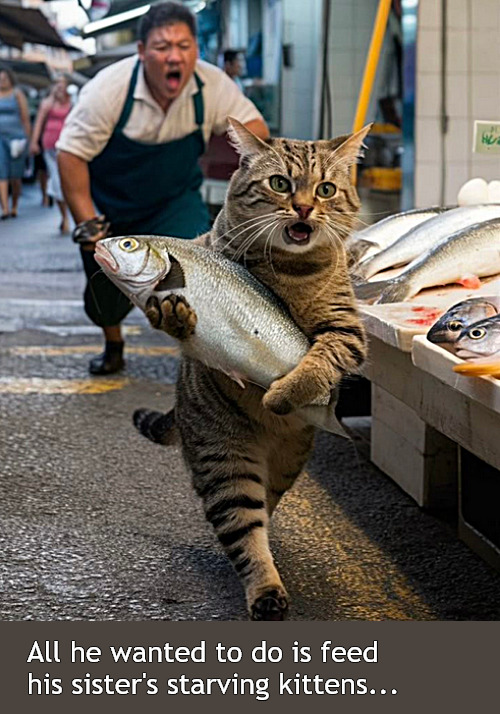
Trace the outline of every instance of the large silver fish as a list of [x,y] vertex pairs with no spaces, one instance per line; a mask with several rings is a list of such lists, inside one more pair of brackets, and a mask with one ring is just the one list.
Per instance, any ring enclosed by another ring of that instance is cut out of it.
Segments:
[[462,331],[455,345],[455,352],[456,356],[464,359],[474,359],[488,357],[495,355],[500,352],[500,314],[477,322]]
[[[300,361],[310,348],[310,343],[275,295],[241,266],[216,252],[178,238],[151,236],[127,236],[103,239],[97,243],[95,256],[97,261],[111,280],[139,307],[144,311],[149,297],[155,295],[160,299],[168,294],[182,295],[196,313],[198,319],[194,334],[180,343],[184,354],[228,375],[244,386],[246,380],[267,389],[273,381],[290,372]],[[336,434],[347,436],[335,415],[335,398],[328,392],[321,401],[301,409],[297,412],[304,421]]]
[[477,322],[491,317],[498,314],[500,310],[500,296],[481,296],[465,300],[458,303],[449,308],[436,322],[430,329],[427,335],[427,339],[434,344],[438,344],[443,348],[451,352],[455,352],[455,346],[463,330],[469,326]]
[[355,286],[355,291],[358,298],[368,300],[378,297],[377,303],[401,302],[409,299],[425,288],[453,283],[458,283],[472,289],[480,287],[479,278],[494,275],[500,273],[500,217],[458,231],[419,258],[415,259],[398,277],[385,281],[378,281]]
[[351,264],[358,263],[363,259],[370,257],[391,245],[403,235],[416,226],[448,210],[448,208],[435,206],[423,209],[414,209],[389,216],[362,230],[355,232],[347,241],[345,245]]
[[484,204],[486,205],[466,206],[453,209],[430,219],[410,230],[389,247],[363,262],[356,269],[356,275],[364,279],[368,279],[383,270],[407,264],[436,246],[442,241],[459,230],[477,223],[492,219],[500,216],[500,204]]

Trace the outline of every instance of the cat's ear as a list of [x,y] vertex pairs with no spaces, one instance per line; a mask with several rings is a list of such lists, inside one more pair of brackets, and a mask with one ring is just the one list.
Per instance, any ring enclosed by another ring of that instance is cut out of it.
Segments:
[[228,117],[228,134],[231,142],[238,153],[242,156],[249,156],[269,151],[269,146],[241,123],[233,117]]
[[357,132],[349,136],[339,144],[338,139],[332,141],[335,147],[332,156],[335,166],[342,166],[349,168],[354,164],[363,156],[363,148],[366,148],[363,142],[372,127],[372,122]]

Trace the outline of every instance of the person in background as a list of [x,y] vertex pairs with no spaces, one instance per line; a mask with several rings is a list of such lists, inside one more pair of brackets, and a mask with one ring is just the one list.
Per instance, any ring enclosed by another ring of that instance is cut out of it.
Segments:
[[223,57],[225,73],[235,82],[241,91],[243,91],[243,86],[240,78],[243,74],[244,70],[244,61],[242,53],[236,50],[228,49],[224,51]]
[[47,190],[48,195],[54,199],[58,206],[61,215],[60,232],[64,234],[69,232],[69,225],[67,207],[62,191],[56,156],[56,143],[59,138],[64,122],[71,109],[71,100],[67,90],[68,84],[66,77],[61,77],[54,84],[49,96],[42,101],[35,122],[29,151],[36,156],[40,151],[41,144],[48,171],[49,180]]
[[[30,131],[29,111],[26,97],[22,91],[17,87],[14,75],[8,67],[0,65],[0,189],[1,219],[13,218],[17,217],[18,207],[18,202],[21,192],[21,181],[24,172]],[[11,209],[9,213],[9,181],[11,186]]]
[[47,193],[48,177],[47,167],[40,142],[39,141],[38,152],[40,152],[34,155],[34,165],[33,170],[35,179],[39,184],[42,196],[41,206],[48,207],[52,205],[52,200]]
[[120,324],[132,307],[131,303],[102,273],[94,258],[95,243],[106,236],[110,226],[114,235],[155,234],[191,239],[209,229],[209,216],[200,194],[202,175],[198,161],[212,132],[221,135],[227,130],[227,116],[233,116],[262,138],[268,138],[268,129],[260,113],[221,69],[198,59],[195,17],[187,7],[177,1],[154,4],[139,22],[138,56],[126,58],[102,70],[83,89],[63,128],[57,147],[63,191],[77,226],[73,232],[74,241],[81,243],[81,254],[87,279],[84,297],[86,312],[93,322],[103,328],[106,343],[104,352],[90,361],[90,374],[106,375],[123,368],[123,342]]

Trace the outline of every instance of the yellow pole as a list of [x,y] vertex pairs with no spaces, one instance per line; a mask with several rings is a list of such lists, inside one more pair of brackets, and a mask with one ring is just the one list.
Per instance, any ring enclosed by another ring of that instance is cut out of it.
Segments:
[[[385,33],[392,0],[379,0],[378,8],[364,71],[353,127],[353,133],[357,132],[364,126],[369,103]],[[353,168],[353,183],[356,183],[356,165]]]

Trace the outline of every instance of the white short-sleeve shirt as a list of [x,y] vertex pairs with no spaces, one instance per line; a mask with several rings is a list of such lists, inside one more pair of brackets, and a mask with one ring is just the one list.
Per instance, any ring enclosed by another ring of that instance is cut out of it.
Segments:
[[[133,70],[138,58],[134,56],[120,61],[102,70],[84,86],[76,104],[66,119],[56,149],[69,152],[89,162],[102,151],[110,138],[118,121],[124,106]],[[145,81],[142,63],[139,69],[134,95],[133,108],[123,133],[129,138],[149,144],[162,143],[182,138],[196,130],[193,96],[198,90],[195,78],[191,77],[179,96],[171,104],[166,114],[153,98]],[[217,67],[199,59],[196,64],[195,71],[203,83],[204,117],[203,132],[206,143],[212,133],[220,135],[227,130],[227,117],[231,116],[244,123],[263,117],[252,102],[242,94],[235,82]]]

